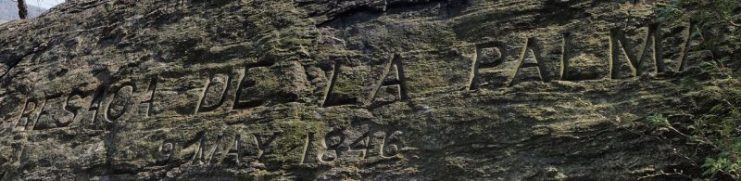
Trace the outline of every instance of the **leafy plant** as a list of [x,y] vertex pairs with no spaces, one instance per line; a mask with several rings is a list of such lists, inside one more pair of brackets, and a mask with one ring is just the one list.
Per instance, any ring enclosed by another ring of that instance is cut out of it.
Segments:
[[646,124],[656,129],[668,130],[688,139],[685,144],[702,146],[706,149],[699,153],[695,153],[695,156],[705,157],[701,166],[704,170],[703,175],[709,178],[729,178],[733,180],[741,180],[741,108],[737,107],[741,104],[741,89],[730,92],[724,99],[717,100],[717,104],[698,117],[693,119],[693,123],[683,130],[691,130],[690,133],[686,133],[676,128],[671,124],[669,119],[661,114],[654,114],[649,116],[644,119]]
[[[702,167],[706,169],[704,174],[712,177],[717,174],[721,174],[729,176],[736,180],[741,179],[741,110],[732,103],[741,103],[741,101],[731,101],[725,100],[713,107],[708,114],[702,117],[696,122],[694,126],[700,128],[695,131],[693,135],[704,139],[713,145],[718,154],[717,155],[706,158]],[[735,93],[732,99],[741,99],[741,93]]]
[[728,25],[737,27],[741,27],[741,16],[737,13],[739,6],[739,0],[666,0],[657,2],[657,8],[655,8],[657,21],[663,22],[674,23],[687,20],[700,23],[702,25]]
[[648,124],[652,127],[670,126],[668,119],[661,114],[653,114],[646,118]]
[[690,21],[692,33],[691,37],[699,37],[701,41],[698,48],[717,51],[717,49],[722,42],[741,42],[741,0],[659,0],[654,11],[657,23],[671,25],[685,24]]

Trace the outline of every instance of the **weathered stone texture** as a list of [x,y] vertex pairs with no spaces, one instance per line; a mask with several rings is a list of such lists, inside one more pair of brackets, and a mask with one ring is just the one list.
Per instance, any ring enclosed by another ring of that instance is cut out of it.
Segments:
[[[574,179],[597,180],[631,180],[677,169],[696,172],[666,144],[635,130],[630,122],[655,113],[699,110],[710,96],[721,96],[723,90],[739,87],[739,80],[707,81],[718,74],[716,68],[725,64],[737,70],[739,53],[733,44],[718,48],[712,56],[690,43],[686,71],[678,71],[687,31],[686,25],[659,26],[659,61],[665,63],[668,70],[658,73],[651,43],[641,58],[640,51],[653,20],[651,4],[607,1],[501,0],[260,0],[97,1],[89,0],[68,2],[35,19],[0,24],[0,162],[0,180],[154,180],[165,179],[188,180],[294,179],[433,180],[546,180]],[[626,55],[630,53],[639,64],[635,77]],[[610,58],[613,54],[618,57],[614,70],[616,77],[611,77]],[[700,88],[679,85],[687,79],[695,80]],[[563,59],[569,64],[562,72]],[[618,42],[622,33],[627,39]]]

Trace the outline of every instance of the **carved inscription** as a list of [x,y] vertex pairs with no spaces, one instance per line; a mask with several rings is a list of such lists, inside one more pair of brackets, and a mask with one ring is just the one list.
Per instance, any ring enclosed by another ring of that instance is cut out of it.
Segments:
[[324,150],[319,152],[317,160],[322,163],[351,162],[364,160],[373,157],[377,159],[389,159],[394,158],[399,155],[403,144],[400,137],[402,133],[401,131],[372,130],[359,133],[351,130],[337,129],[326,134],[321,144]]
[[200,112],[207,112],[215,110],[219,107],[225,102],[227,93],[230,88],[230,84],[232,79],[232,75],[217,74],[208,79],[196,107],[195,112],[196,114]]
[[[332,71],[329,77],[328,84],[322,99],[322,107],[327,107],[343,105],[356,103],[355,99],[344,97],[340,97],[334,94],[334,89],[338,80],[339,76],[341,73],[341,59],[336,59],[334,64],[332,67]],[[344,60],[348,60],[347,58]]]
[[146,92],[136,96],[136,85],[132,82],[126,82],[110,89],[105,85],[101,85],[94,91],[88,92],[78,89],[73,89],[69,94],[57,94],[46,96],[42,98],[30,97],[25,99],[22,105],[20,113],[14,127],[16,131],[30,130],[37,130],[67,127],[76,122],[85,121],[90,121],[82,124],[100,128],[106,127],[106,124],[112,123],[122,118],[128,113],[138,109],[132,109],[133,103],[139,100],[139,111],[145,116],[151,115],[151,111],[154,105],[154,96],[156,89],[156,81],[152,80]]
[[35,123],[38,117],[38,114],[42,111],[36,111],[42,107],[43,107],[45,102],[41,102],[36,99],[33,99],[27,98],[18,120],[15,125],[16,130],[23,131],[29,129],[27,130],[32,130],[33,128],[32,127]]
[[86,94],[79,90],[74,90],[69,94],[58,94],[44,97],[43,99],[35,98],[27,98],[23,104],[22,111],[15,125],[15,130],[18,131],[28,130],[27,131],[48,129],[66,127],[74,123],[77,119],[84,112],[83,103]]
[[[97,88],[89,105],[85,108],[79,105],[80,100],[88,101],[89,90],[82,91],[76,90],[69,94],[54,95],[45,97],[26,98],[14,126],[16,130],[48,129],[68,126],[80,118],[92,117],[89,124],[96,124],[100,122],[111,123],[125,116],[128,111],[138,112],[147,118],[155,114],[155,100],[158,89],[158,78],[152,78],[145,92],[139,93],[133,82],[111,87],[106,83]],[[214,111],[232,101],[231,92],[236,87],[231,109],[248,109],[276,102],[282,103],[297,100],[301,94],[284,90],[261,91],[259,87],[264,85],[273,86],[275,82],[260,84],[260,77],[265,78],[266,74],[255,73],[251,76],[250,71],[274,73],[270,68],[276,62],[270,61],[262,61],[245,65],[239,74],[225,73],[211,75],[206,81],[201,93],[196,101],[195,111],[190,110],[194,105],[187,105],[185,111],[176,111],[180,114],[200,113]],[[313,102],[321,102],[321,107],[344,105],[360,102],[367,107],[381,106],[391,102],[410,100],[401,53],[394,53],[383,67],[380,77],[373,82],[366,98],[349,98],[336,89],[342,73],[342,61],[350,59],[346,57],[336,58],[330,69],[323,65],[324,74],[331,71],[322,97],[314,99],[304,99]],[[624,55],[632,71],[631,76],[641,75],[641,66],[649,48],[653,50],[652,58],[656,74],[668,71],[662,56],[662,42],[659,24],[651,24],[636,54],[636,48],[621,29],[610,29],[609,44],[609,78],[619,78],[620,50]],[[502,42],[475,43],[475,52],[472,62],[466,90],[477,90],[481,81],[480,70],[489,69],[501,64],[507,55],[507,46]],[[535,37],[526,38],[518,59],[517,66],[506,85],[511,86],[518,81],[517,77],[532,72],[530,68],[536,70],[538,79],[545,82],[551,81],[544,61],[541,56],[543,47]],[[574,79],[569,72],[570,64],[572,34],[563,33],[559,71],[554,79],[567,80]],[[687,67],[692,35],[696,25],[690,21],[681,51],[678,70],[683,71]],[[527,58],[531,51],[534,56],[534,62]],[[387,92],[399,93],[396,95],[386,95]],[[714,56],[712,49],[710,53]]]
[[572,57],[571,56],[569,51],[571,44],[571,34],[569,33],[563,33],[562,36],[562,48],[561,50],[562,54],[560,59],[560,63],[559,80],[566,80],[570,79],[567,75],[569,66],[569,62],[568,59]]
[[60,95],[53,96],[47,97],[40,108],[39,116],[30,126],[30,130],[37,130],[68,126],[74,120],[75,114],[67,110],[67,106],[69,102],[69,99],[66,99]]
[[276,132],[271,135],[268,135],[254,134],[254,140],[257,146],[257,150],[258,150],[257,154],[257,158],[258,160],[263,157],[264,154],[268,153],[272,150],[272,146],[271,143],[275,142],[278,137],[283,133],[280,132]]
[[[227,159],[227,155],[231,155],[234,149],[239,149],[238,144],[228,144],[231,142],[239,143],[240,137],[241,136],[237,135],[228,139],[223,135],[219,135],[218,137],[209,139],[204,131],[197,134],[197,137],[192,144],[187,145],[182,151],[184,155],[191,155],[188,163],[195,164],[222,164],[225,159]],[[231,163],[239,163],[239,160],[232,160]]]
[[100,85],[93,96],[93,98],[89,107],[88,110],[92,112],[91,124],[96,125],[98,122],[98,117],[99,111],[98,111],[101,106],[101,105],[106,94],[107,86],[104,86]]
[[173,154],[175,147],[174,149],[174,144],[169,142],[163,142],[163,144],[159,147],[157,152],[158,154],[159,162],[163,162],[171,159],[171,157]]
[[[305,141],[303,146],[301,158],[299,162],[299,164],[303,164],[310,160],[307,160],[312,158],[311,153],[316,153],[316,150],[310,150],[312,144],[313,145],[315,141],[314,135],[315,137],[315,133],[313,132],[309,132],[305,138]],[[316,154],[313,155],[316,156]]]
[[264,103],[264,99],[256,97],[248,97],[244,89],[255,86],[257,81],[248,78],[249,70],[253,68],[264,67],[268,67],[272,66],[275,62],[257,62],[259,63],[250,64],[246,65],[242,72],[242,77],[238,84],[234,102],[233,109],[244,109],[256,107]]
[[[190,160],[192,164],[193,163],[203,164],[205,160],[206,162],[210,161],[212,153],[214,152],[206,151],[208,148],[206,141],[206,137],[205,133],[201,132],[198,137],[195,143],[192,145],[184,149],[183,151],[192,151],[193,152]],[[216,146],[212,148],[216,149]]]
[[174,153],[176,149],[171,148],[175,144],[167,142],[158,148],[158,152],[160,160],[172,160],[171,155],[179,155],[180,157],[187,158],[187,162],[192,164],[209,165],[229,165],[240,166],[250,162],[256,161],[258,162],[262,159],[264,155],[272,153],[272,149],[275,143],[281,136],[281,132],[275,132],[271,134],[252,134],[246,138],[239,134],[230,134],[222,133],[214,137],[209,137],[205,131],[197,133],[195,139],[185,144],[180,153]]
[[72,121],[76,120],[81,113],[79,112],[83,110],[82,102],[86,96],[83,92],[78,90],[74,90],[66,99],[63,109],[73,114]]
[[[502,63],[505,57],[504,51],[502,51],[505,47],[503,43],[495,42],[490,42],[492,43],[478,44],[475,45],[475,52],[471,69],[469,77],[470,77],[466,90],[475,90],[479,88],[479,70],[485,68],[491,68],[496,66]],[[493,60],[487,61],[482,61],[482,55],[485,50],[491,53]]]
[[22,143],[13,143],[11,144],[13,152],[9,161],[9,163],[10,163],[14,165],[20,165],[22,160],[22,157],[26,148],[26,146]]
[[637,76],[641,74],[641,70],[640,66],[643,62],[643,58],[650,47],[647,44],[652,43],[654,52],[653,56],[656,73],[667,71],[664,64],[660,44],[661,40],[656,24],[654,24],[649,26],[649,31],[646,35],[644,42],[639,49],[638,54],[635,54],[632,50],[634,46],[628,41],[623,31],[617,28],[610,30],[609,48],[610,46],[609,55],[609,62],[610,78],[615,79],[619,77],[618,66],[619,55],[618,51],[622,50],[625,55],[626,56],[632,72],[631,76]]
[[657,74],[658,73],[666,72],[667,68],[664,62],[663,55],[663,49],[661,45],[662,43],[662,36],[659,29],[659,25],[657,24],[652,24],[650,25],[649,26],[649,36],[651,36],[650,41],[651,39],[651,43],[653,46],[654,54],[652,54],[652,57],[654,61],[654,68]]
[[115,121],[124,115],[128,111],[130,106],[131,100],[134,96],[136,89],[135,84],[131,83],[124,84],[113,93],[111,100],[106,107],[104,114],[105,121],[111,123]]
[[680,64],[678,68],[678,71],[683,71],[685,70],[688,53],[689,51],[692,34],[695,24],[691,20],[687,28],[687,33],[684,37],[684,41],[680,55],[680,61],[679,59]]
[[158,146],[153,148],[157,164],[165,164],[172,161],[179,160],[183,163],[202,165],[246,166],[255,167],[254,163],[259,163],[275,157],[265,155],[284,154],[300,154],[292,164],[341,164],[355,162],[361,162],[367,159],[373,160],[398,158],[404,148],[404,144],[401,138],[403,132],[383,129],[364,129],[359,130],[351,129],[336,129],[323,135],[312,132],[305,133],[303,143],[292,146],[295,150],[288,152],[274,152],[274,148],[283,147],[280,143],[283,138],[284,133],[279,131],[266,133],[259,133],[247,134],[222,132],[218,133],[203,131],[196,133],[192,140],[180,142],[176,141],[164,141]]
[[397,156],[400,152],[402,147],[403,147],[401,139],[401,135],[404,134],[400,131],[395,131],[391,132],[388,132],[384,134],[382,139],[383,141],[379,150],[380,152],[379,156],[383,158],[391,158]]
[[[535,38],[531,37],[526,39],[525,43],[520,53],[519,64],[516,69],[510,80],[509,86],[514,85],[517,75],[521,72],[522,68],[528,68],[532,67],[536,68],[538,74],[538,78],[542,81],[546,82],[550,81],[547,76],[545,70],[547,70],[543,61],[544,61],[540,55],[542,46],[539,44]],[[535,63],[529,63],[525,61],[527,56],[528,50],[532,50],[535,57]]]
[[[383,86],[394,86],[394,85],[398,87],[398,94],[399,100],[404,101],[411,99],[408,95],[408,89],[406,85],[403,65],[401,61],[401,58],[399,54],[394,54],[387,64],[384,66],[383,72],[378,80],[374,85],[372,90],[365,104],[368,106],[372,105],[380,88]],[[389,81],[385,81],[394,66],[396,70],[396,77]]]
[[348,150],[349,148],[344,145],[343,145],[345,141],[346,137],[345,136],[342,132],[342,130],[335,130],[330,132],[325,136],[324,141],[324,146],[326,147],[327,151],[326,153],[322,154],[322,156],[320,156],[320,160],[325,162],[330,161],[334,161],[336,158],[341,157],[343,152]]
[[140,113],[146,117],[147,117],[151,116],[154,108],[155,98],[155,94],[157,87],[157,80],[158,79],[154,78],[150,81],[147,91],[144,96],[145,96],[140,103],[140,108],[139,106]]
[[235,134],[233,141],[228,142],[228,144],[231,144],[231,147],[228,147],[224,155],[224,159],[220,160],[223,161],[218,163],[222,163],[231,164],[237,165],[240,165],[240,150],[242,149],[240,145],[242,144],[241,141],[241,135],[237,134],[236,136]]
[[341,66],[339,61],[335,61],[335,63],[333,66],[333,70],[329,79],[329,83],[328,84],[324,95],[323,96],[322,107],[327,107],[333,105],[328,101],[330,101],[331,95],[334,89],[335,84],[340,73],[340,66]]

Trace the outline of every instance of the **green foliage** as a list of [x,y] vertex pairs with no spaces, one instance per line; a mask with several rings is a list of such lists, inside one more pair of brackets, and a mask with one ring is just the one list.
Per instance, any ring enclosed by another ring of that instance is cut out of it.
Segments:
[[[689,144],[698,145],[708,145],[713,148],[705,159],[701,167],[705,170],[703,174],[710,179],[717,178],[730,178],[734,180],[741,180],[741,108],[737,107],[741,104],[741,88],[732,91],[722,100],[694,121],[688,128],[693,131],[689,134],[683,133],[673,127],[663,115],[655,114],[646,118],[647,124],[653,127],[663,127],[678,133],[689,138]],[[671,0],[659,2],[655,10],[656,19],[660,24],[675,25],[690,21],[695,29],[691,29],[696,33],[690,36],[702,38],[701,48],[714,48],[721,41],[741,42],[741,33],[718,33],[722,31],[738,32],[741,27],[737,22],[741,22],[741,0]],[[696,86],[694,82],[689,86]]]
[[709,113],[696,121],[694,125],[697,129],[693,132],[693,136],[700,139],[704,139],[715,147],[718,154],[707,158],[702,166],[706,170],[704,174],[710,176],[714,176],[717,174],[722,174],[727,175],[735,179],[741,179],[741,111],[736,105],[741,102],[737,101],[741,96],[739,93],[734,93],[730,101],[726,100],[710,109]]
[[684,24],[691,21],[693,25],[693,37],[698,36],[703,40],[701,47],[705,49],[717,46],[717,43],[724,41],[741,42],[741,37],[738,32],[741,30],[741,0],[664,0],[657,3],[655,10],[656,21],[662,24],[671,25]]
[[645,123],[654,128],[660,128],[671,131],[688,138],[687,145],[701,145],[710,147],[713,149],[703,151],[710,154],[704,158],[704,162],[701,167],[705,170],[703,174],[707,177],[712,178],[730,178],[734,180],[741,180],[741,108],[737,107],[741,104],[741,89],[736,89],[727,94],[722,100],[718,100],[717,104],[695,119],[693,123],[682,130],[691,130],[690,134],[684,133],[670,124],[669,119],[661,114],[654,114],[646,117]]
[[702,25],[709,25],[722,24],[738,26],[737,22],[741,19],[741,15],[735,12],[741,3],[739,0],[669,0],[665,1],[660,1],[655,9],[656,13],[657,21],[667,23],[673,23],[687,21],[687,20],[699,23]]
[[684,13],[679,7],[680,7],[680,2],[682,1],[677,0],[673,0],[669,3],[665,4],[657,4],[657,8],[655,8],[655,12],[656,16],[658,22],[667,23],[674,23],[676,22],[683,17]]
[[647,123],[652,127],[659,127],[666,126],[670,126],[668,119],[661,114],[654,114],[646,118]]
[[734,178],[738,179],[741,174],[741,159],[738,158],[741,150],[741,142],[737,138],[734,143],[729,145],[729,147],[724,150],[714,158],[712,157],[707,157],[702,167],[706,169],[703,175],[714,176],[719,173],[727,174]]

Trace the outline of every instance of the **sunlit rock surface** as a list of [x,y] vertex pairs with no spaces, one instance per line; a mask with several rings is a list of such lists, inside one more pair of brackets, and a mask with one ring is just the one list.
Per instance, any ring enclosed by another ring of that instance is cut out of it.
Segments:
[[0,180],[276,180],[327,180],[348,179],[371,180],[599,180],[684,179],[667,173],[679,170],[689,174],[701,174],[690,160],[675,153],[685,151],[649,135],[634,122],[657,112],[675,116],[700,110],[729,89],[739,88],[739,80],[722,73],[720,69],[738,70],[738,46],[724,41],[710,51],[696,45],[700,38],[691,34],[687,24],[655,25],[651,4],[607,1],[497,0],[295,0],[87,1],[68,2],[33,20],[15,21],[0,26]]

